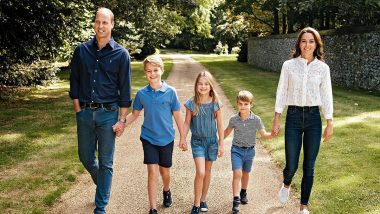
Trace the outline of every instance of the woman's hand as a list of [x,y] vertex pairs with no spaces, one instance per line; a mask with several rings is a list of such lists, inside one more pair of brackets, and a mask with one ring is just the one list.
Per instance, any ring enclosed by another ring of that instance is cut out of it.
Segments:
[[328,121],[327,119],[327,124],[324,131],[323,136],[324,140],[322,141],[327,143],[332,137],[333,133],[333,124],[331,119],[329,119]]
[[273,121],[271,135],[273,136],[277,136],[279,134],[280,130],[280,123],[278,118],[274,118]]

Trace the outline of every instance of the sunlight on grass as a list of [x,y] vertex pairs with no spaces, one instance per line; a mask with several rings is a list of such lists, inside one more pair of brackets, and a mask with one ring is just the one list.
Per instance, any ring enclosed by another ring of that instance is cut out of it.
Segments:
[[[349,117],[345,117],[339,118],[340,119],[334,121],[334,128],[335,128],[352,123],[356,123],[365,122],[369,119],[380,119],[380,111],[376,111],[372,112],[365,112],[358,115]],[[378,127],[380,127],[380,124],[377,124]]]
[[11,133],[9,134],[5,134],[1,135],[1,139],[5,141],[16,141],[22,137],[24,135],[17,133]]

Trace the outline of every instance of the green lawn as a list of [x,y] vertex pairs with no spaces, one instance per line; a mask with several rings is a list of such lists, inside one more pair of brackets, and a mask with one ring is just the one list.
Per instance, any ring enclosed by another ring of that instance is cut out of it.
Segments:
[[[0,102],[1,111],[0,117],[0,213],[44,213],[74,182],[78,174],[85,171],[78,159],[77,150],[75,115],[73,111],[72,102],[68,96],[69,84],[68,80],[69,71],[58,73],[60,80],[55,84],[48,87],[26,88],[24,93],[5,101]],[[147,84],[141,62],[132,62],[133,94],[136,90]],[[172,67],[172,62],[166,58],[164,78],[168,75]]]
[[[380,207],[380,96],[377,94],[333,86],[334,106],[334,137],[328,144],[322,144],[316,166],[315,181],[310,203],[310,209],[315,213],[380,213]],[[230,101],[234,104],[236,95],[239,90],[245,89],[254,93],[256,104],[252,110],[263,118],[267,131],[270,131],[274,108],[277,85],[280,73],[267,72],[244,63],[236,62],[236,56],[213,56],[201,55],[192,57],[201,62],[217,79]],[[284,141],[282,132],[280,137],[262,143],[269,150],[282,169],[284,165]],[[302,167],[302,162],[292,185],[299,196]],[[284,128],[285,114],[281,119]]]

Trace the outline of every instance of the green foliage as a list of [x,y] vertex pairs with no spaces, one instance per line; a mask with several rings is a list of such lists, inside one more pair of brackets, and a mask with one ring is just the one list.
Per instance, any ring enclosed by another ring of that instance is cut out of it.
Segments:
[[214,50],[215,53],[220,55],[227,54],[228,54],[228,46],[229,45],[225,44],[224,45],[219,41],[217,45]]
[[17,86],[41,85],[46,85],[54,82],[56,79],[55,73],[60,69],[47,61],[38,61],[29,65],[23,64],[17,64],[12,66],[7,70],[0,70],[0,85]]
[[54,79],[55,70],[45,64],[40,62],[40,59],[50,60],[55,59],[67,60],[72,53],[73,49],[79,42],[84,40],[89,37],[88,25],[89,9],[91,5],[87,0],[47,1],[1,0],[0,5],[1,10],[0,17],[0,26],[3,30],[1,32],[0,41],[2,45],[0,51],[0,84],[13,85],[27,85],[44,84]]
[[247,62],[248,60],[248,46],[246,40],[242,45],[239,53],[238,54],[237,61],[242,62]]

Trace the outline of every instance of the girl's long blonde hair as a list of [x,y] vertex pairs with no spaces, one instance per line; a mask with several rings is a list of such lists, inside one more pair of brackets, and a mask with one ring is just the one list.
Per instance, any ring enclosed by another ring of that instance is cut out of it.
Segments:
[[208,82],[210,86],[210,90],[209,95],[213,98],[213,102],[216,102],[220,108],[220,102],[219,97],[216,91],[215,90],[215,81],[213,77],[210,72],[206,71],[203,71],[199,73],[196,78],[194,88],[194,95],[193,99],[194,103],[194,110],[193,115],[197,115],[199,112],[200,100],[200,96],[197,90],[197,86],[199,81],[201,77],[205,77],[205,78]]

